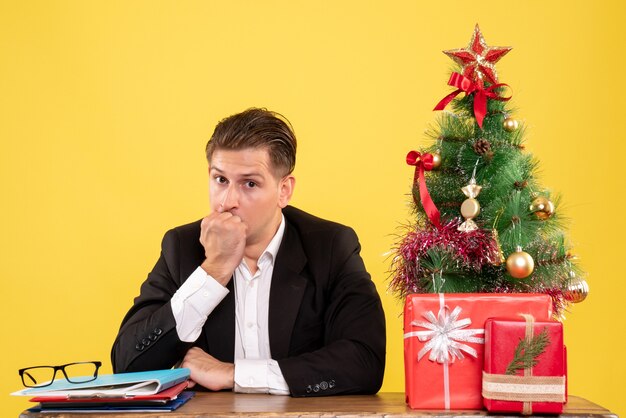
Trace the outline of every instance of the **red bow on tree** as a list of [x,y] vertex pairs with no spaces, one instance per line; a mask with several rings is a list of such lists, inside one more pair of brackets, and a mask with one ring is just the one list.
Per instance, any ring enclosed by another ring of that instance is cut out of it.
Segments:
[[[419,181],[419,192],[422,205],[430,221],[438,228],[441,226],[440,221],[440,213],[429,194],[425,181],[424,171],[429,171],[433,169],[433,155],[428,153],[421,154],[416,151],[410,151],[405,158],[408,165],[415,166],[414,184]],[[414,194],[414,200],[416,205],[418,204]]]
[[481,80],[475,82],[459,73],[455,72],[451,74],[448,84],[458,89],[445,97],[435,106],[434,110],[442,110],[459,94],[463,92],[467,95],[474,94],[474,115],[479,126],[482,130],[482,124],[487,112],[487,98],[502,101],[508,101],[511,97],[500,97],[494,90],[499,87],[509,86],[503,83],[493,84],[485,90]]

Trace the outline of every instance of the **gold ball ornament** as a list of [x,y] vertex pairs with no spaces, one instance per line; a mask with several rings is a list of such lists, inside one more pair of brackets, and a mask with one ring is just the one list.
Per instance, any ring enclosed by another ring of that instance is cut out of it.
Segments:
[[432,153],[433,159],[433,169],[436,170],[441,166],[442,159],[439,151]]
[[589,287],[586,281],[583,279],[576,277],[574,272],[570,272],[570,281],[566,289],[563,294],[564,298],[568,301],[572,303],[579,303],[585,300],[588,295],[589,291]]
[[516,120],[512,118],[506,118],[503,122],[503,126],[506,131],[511,132],[516,131],[519,127],[519,122]]
[[545,220],[552,216],[555,212],[555,207],[554,203],[547,198],[542,196],[540,196],[533,200],[530,206],[530,211],[533,212],[536,217],[541,220]]
[[472,198],[467,198],[462,204],[460,209],[462,216],[466,219],[472,219],[476,217],[480,212],[480,204],[476,199]]
[[531,275],[534,269],[534,261],[531,255],[523,251],[522,251],[521,247],[518,247],[516,252],[509,255],[506,261],[506,268],[509,274],[513,277],[517,279],[522,279],[527,277]]

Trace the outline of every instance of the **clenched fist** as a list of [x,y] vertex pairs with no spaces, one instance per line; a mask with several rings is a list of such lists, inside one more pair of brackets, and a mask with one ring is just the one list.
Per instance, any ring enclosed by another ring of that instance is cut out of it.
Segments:
[[234,271],[243,258],[244,250],[246,242],[246,236],[247,226],[242,222],[241,218],[228,212],[213,212],[201,221],[201,228],[200,241],[205,250],[205,260],[201,266],[205,271],[225,287],[231,278]]

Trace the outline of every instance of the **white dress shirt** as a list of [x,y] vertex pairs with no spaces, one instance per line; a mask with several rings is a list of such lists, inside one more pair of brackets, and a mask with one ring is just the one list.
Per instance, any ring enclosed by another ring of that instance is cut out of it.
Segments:
[[[234,271],[235,313],[235,392],[258,393],[289,395],[289,389],[277,362],[271,359],[268,326],[269,295],[274,263],[285,229],[285,220],[283,216],[277,232],[257,261],[257,270],[253,276],[244,259]],[[202,328],[208,316],[230,291],[219,283],[199,266],[177,291],[172,298],[171,305],[178,335],[182,342],[195,342],[202,332]]]

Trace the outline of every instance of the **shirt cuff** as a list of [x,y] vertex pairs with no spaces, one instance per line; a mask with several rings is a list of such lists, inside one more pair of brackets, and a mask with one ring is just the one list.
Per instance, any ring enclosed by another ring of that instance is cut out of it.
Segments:
[[235,361],[234,391],[242,393],[267,393],[275,395],[290,395],[289,388],[283,376],[277,361],[269,359],[254,360],[248,359],[240,359]]
[[176,323],[176,329],[180,340],[186,342],[195,342],[200,335],[204,324],[208,316],[213,310],[224,298],[230,291],[218,282],[204,271],[201,267],[198,267],[176,292],[172,298],[171,303],[172,312]]

